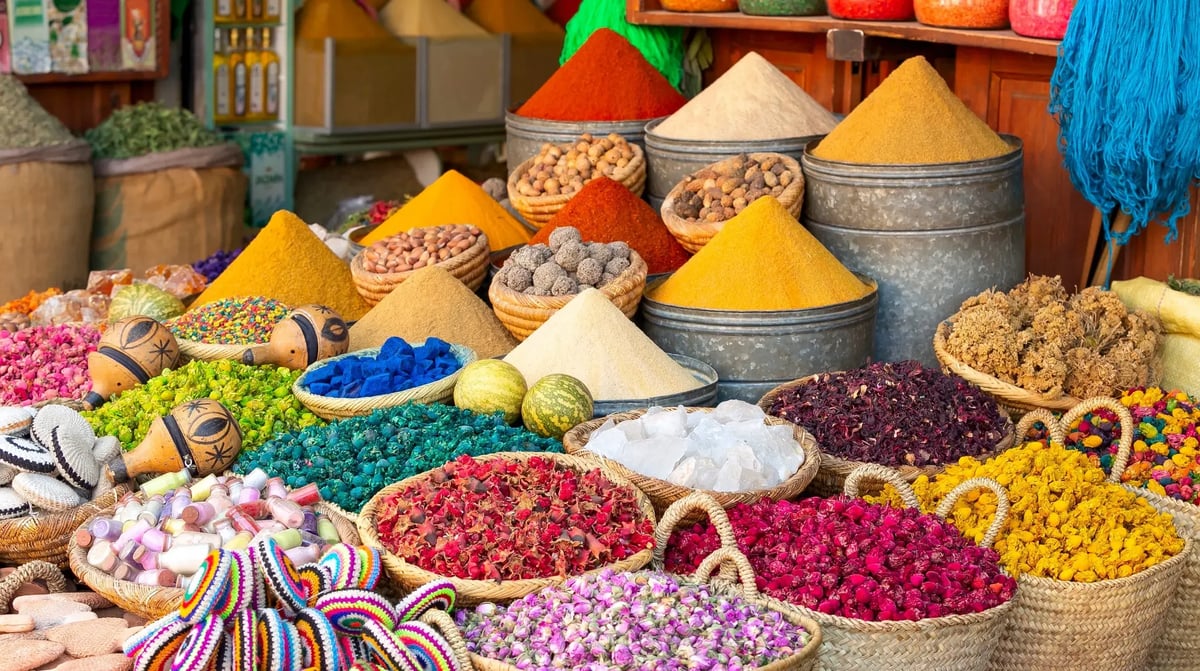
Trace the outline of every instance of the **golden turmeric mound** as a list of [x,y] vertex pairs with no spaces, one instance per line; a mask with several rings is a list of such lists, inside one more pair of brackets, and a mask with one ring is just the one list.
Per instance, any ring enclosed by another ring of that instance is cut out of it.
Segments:
[[1094,287],[1073,295],[1068,294],[1059,277],[1032,276],[1008,293],[988,291],[966,300],[951,320],[952,326],[945,345],[948,352],[971,368],[1036,393],[1054,397],[1064,393],[1079,398],[1114,395],[1125,389],[1157,384],[1162,372],[1158,357],[1162,328],[1157,319],[1144,311],[1128,311],[1115,293]]

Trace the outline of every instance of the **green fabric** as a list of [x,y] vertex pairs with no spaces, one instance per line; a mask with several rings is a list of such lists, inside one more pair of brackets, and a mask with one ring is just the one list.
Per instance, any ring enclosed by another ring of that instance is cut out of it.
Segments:
[[577,13],[567,24],[563,51],[559,63],[565,63],[583,44],[594,31],[600,28],[607,28],[625,37],[674,87],[679,88],[683,77],[684,29],[675,27],[634,26],[626,22],[626,0],[583,0]]

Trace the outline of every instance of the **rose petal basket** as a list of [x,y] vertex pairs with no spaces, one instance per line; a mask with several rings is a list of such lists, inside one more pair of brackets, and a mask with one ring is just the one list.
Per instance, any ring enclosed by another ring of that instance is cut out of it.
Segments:
[[[859,467],[869,463],[842,459],[825,450],[821,455],[821,463],[820,468],[809,487],[809,493],[824,497],[835,496],[843,492],[846,478]],[[758,406],[770,416],[771,408],[777,398],[783,393],[804,385],[824,374],[815,374],[777,386],[765,394],[758,402]],[[922,475],[932,477],[944,470],[945,464],[919,467],[906,465],[889,467],[898,473],[905,482],[912,483]],[[982,460],[1011,448],[1015,443],[1017,434],[1007,413],[1001,407],[1001,417],[1004,421],[1004,434],[990,452],[979,456]],[[875,481],[865,485],[864,491],[869,494],[876,493],[883,487]]]
[[[563,439],[564,449],[567,453],[594,459],[627,478],[649,497],[657,513],[661,515],[675,502],[699,491],[638,473],[615,460],[609,459],[587,450],[587,444],[592,433],[610,419],[618,423],[638,418],[647,410],[637,410],[612,415],[582,423],[566,433]],[[804,451],[805,459],[797,471],[785,481],[770,489],[735,492],[703,491],[725,509],[740,503],[749,503],[764,498],[775,500],[790,499],[804,492],[823,465],[824,456],[812,435],[802,428],[779,418],[767,416],[766,424],[791,427],[794,438]],[[713,408],[686,408],[688,413],[711,412]]]
[[[480,287],[487,275],[490,258],[489,244],[486,234],[480,231],[476,243],[459,254],[433,265],[447,271],[461,281],[473,292]],[[358,292],[369,306],[373,306],[377,304],[417,270],[390,273],[376,273],[367,270],[365,263],[366,247],[352,258],[350,265],[351,274]]]
[[[688,220],[676,214],[676,206],[685,191],[685,186],[692,180],[692,175],[688,175],[672,188],[664,201],[660,212],[664,222],[672,234],[683,247],[693,254],[697,252],[723,228],[725,221],[715,222]],[[776,200],[794,217],[799,217],[803,204],[805,182],[799,162],[795,158],[777,153],[749,153],[748,157],[760,162],[766,159],[774,159],[784,164],[786,168],[793,176],[792,180]],[[706,166],[720,173],[728,173],[737,157],[731,157]]]
[[314,394],[308,391],[305,381],[309,373],[337,360],[350,357],[378,355],[381,348],[369,348],[326,359],[313,364],[293,383],[292,392],[306,408],[323,419],[333,420],[366,415],[378,409],[392,407],[408,403],[447,403],[452,399],[454,387],[463,367],[475,361],[477,357],[473,350],[462,345],[451,344],[451,351],[460,364],[460,368],[447,376],[426,384],[387,394],[360,398],[338,398]]
[[[128,581],[117,580],[108,574],[90,565],[87,560],[87,551],[77,545],[73,531],[69,540],[68,555],[71,569],[79,579],[92,590],[100,594],[125,611],[144,617],[152,621],[179,609],[183,599],[184,590],[173,587],[147,586]],[[323,501],[316,504],[315,509],[333,523],[344,543],[355,545],[360,544],[354,516],[332,504]],[[95,514],[110,516],[115,513],[116,503]],[[77,527],[86,528],[91,518]]]
[[[501,581],[465,579],[438,575],[409,562],[388,550],[380,538],[376,527],[379,507],[384,499],[412,483],[428,477],[428,473],[422,473],[385,487],[371,498],[358,514],[357,523],[362,544],[377,549],[381,552],[386,573],[395,586],[407,592],[434,580],[449,580],[456,588],[458,602],[464,604],[476,604],[484,602],[509,603],[545,587],[560,584],[566,580],[568,576],[552,576],[541,578]],[[498,459],[525,461],[535,457],[549,460],[581,473],[598,468],[606,479],[617,487],[627,487],[632,490],[644,519],[655,522],[654,508],[644,494],[622,475],[605,465],[582,457],[552,453],[496,453],[474,458],[477,462]],[[598,567],[591,572],[610,568],[616,571],[633,571],[648,565],[653,551],[648,548],[628,558],[607,566]]]
[[[826,671],[985,671],[1005,627],[1012,607],[1011,601],[978,613],[955,615],[911,621],[867,621],[826,614],[763,595],[779,608],[792,610],[816,621],[821,627],[823,641],[818,653],[817,670]],[[690,517],[694,511],[705,511],[718,534],[722,547],[737,548],[733,532],[724,511],[716,502],[698,495],[677,502],[664,516],[656,532],[655,545],[655,565],[662,565],[668,540],[679,522]],[[907,503],[913,507],[918,500],[905,482],[889,469],[874,464],[860,467],[847,481],[847,495],[856,496],[859,480],[879,477],[897,485]],[[999,485],[990,480],[974,479],[962,483],[948,498],[952,502],[959,496],[980,487],[987,487],[1003,493]],[[984,539],[984,546],[989,545],[1001,528],[1008,508],[1006,499],[1001,496],[996,518]]]
[[[507,195],[512,206],[530,226],[539,229],[552,219],[579,190],[567,195],[559,194],[530,197],[519,194],[516,187],[519,180],[537,161],[539,157],[535,156],[524,161],[514,170],[510,174],[507,181]],[[625,167],[616,169],[609,177],[622,184],[635,195],[640,197],[644,190],[646,178],[646,163],[643,149],[638,145],[631,142],[630,147],[633,152],[633,157]]]
[[[523,341],[575,296],[536,296],[514,291],[494,278],[487,293],[494,312],[501,322],[518,341]],[[631,248],[630,253],[630,266],[607,285],[598,290],[632,320],[643,295],[648,269],[644,260]]]

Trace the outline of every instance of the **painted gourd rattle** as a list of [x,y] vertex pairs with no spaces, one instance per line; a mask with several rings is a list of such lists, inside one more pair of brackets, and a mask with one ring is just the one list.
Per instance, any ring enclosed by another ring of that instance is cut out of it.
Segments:
[[241,429],[227,408],[216,400],[201,398],[177,406],[167,415],[154,420],[145,438],[133,451],[117,457],[108,463],[105,473],[112,482],[121,483],[140,475],[174,472],[185,469],[195,478],[226,471],[238,456],[242,443]]
[[268,342],[245,350],[241,358],[242,363],[253,365],[273,364],[295,370],[302,370],[320,360],[346,353],[349,345],[347,325],[341,317],[329,307],[318,305],[307,305],[297,308],[275,326]]
[[179,357],[179,347],[176,339],[168,328],[151,318],[144,316],[132,316],[121,320],[112,325],[98,343],[98,349],[88,355],[88,367],[92,389],[83,400],[84,408],[90,410],[99,407],[113,395],[135,387],[162,373],[164,369],[174,366]]

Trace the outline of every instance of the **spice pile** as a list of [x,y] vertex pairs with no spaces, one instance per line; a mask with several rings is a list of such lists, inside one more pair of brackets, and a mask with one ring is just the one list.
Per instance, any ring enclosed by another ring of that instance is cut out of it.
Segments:
[[353,355],[334,359],[311,369],[303,376],[301,383],[310,393],[335,398],[364,398],[389,394],[417,387],[443,379],[459,370],[463,365],[454,354],[448,342],[435,338],[429,338],[421,345],[414,347],[402,339],[393,337],[388,339],[376,355]]
[[99,441],[85,419],[67,406],[51,404],[33,414],[29,408],[0,406],[0,484],[0,519],[66,512],[111,489],[111,483],[101,475],[101,464],[116,455],[119,451],[113,440]]
[[12,333],[0,329],[0,405],[28,405],[52,399],[81,399],[92,388],[87,369],[87,355],[96,349],[100,336],[98,331],[88,326],[78,325],[36,326]]
[[224,141],[217,132],[206,128],[200,120],[188,109],[166,107],[156,102],[142,102],[115,110],[105,121],[85,133],[85,138],[92,146],[94,159],[129,159],[154,153],[173,151],[188,148],[201,148],[220,144]]
[[621,121],[650,119],[671,114],[684,105],[687,100],[626,39],[606,28],[599,28],[587,40],[516,112],[520,116],[561,121]]
[[34,290],[22,297],[15,299],[9,301],[0,306],[0,315],[11,313],[19,313],[26,316],[36,310],[46,299],[56,296],[61,295],[62,291],[57,288],[50,288],[41,292]]
[[569,375],[583,382],[596,401],[646,399],[689,391],[700,386],[698,380],[659,348],[599,291],[588,288],[575,297],[504,358],[524,375],[527,384],[531,385],[548,375],[558,373]]
[[545,244],[556,229],[566,227],[577,228],[584,242],[625,242],[645,260],[650,274],[671,272],[681,266],[690,256],[664,225],[660,215],[621,184],[607,177],[600,177],[589,182],[544,226],[529,240],[533,244]]
[[991,452],[1004,437],[1009,424],[1001,415],[994,399],[961,378],[928,368],[915,361],[878,362],[850,371],[821,374],[799,386],[786,390],[777,396],[768,412],[803,427],[814,436],[824,452],[851,461],[862,461],[892,466],[925,466],[952,463],[962,456],[977,456]]
[[241,253],[242,248],[231,251],[219,250],[208,257],[192,264],[193,268],[202,275],[210,282],[216,279],[230,264]]
[[476,226],[459,224],[416,229],[380,240],[363,251],[363,263],[366,270],[373,273],[392,273],[407,272],[449,260],[473,247],[482,233]]
[[460,281],[443,269],[435,266],[416,271],[350,328],[350,351],[382,346],[392,336],[419,343],[430,336],[461,344],[474,350],[479,358],[489,358],[506,354],[516,345],[516,341],[486,304]]
[[824,135],[836,127],[837,119],[787,76],[755,51],[744,55],[728,70],[678,110],[652,130],[653,135],[671,139],[705,141],[758,141]]
[[[918,620],[925,618],[981,612],[1009,601],[1016,588],[1015,580],[1002,572],[994,550],[977,546],[946,521],[913,509],[874,504],[844,497],[826,499],[810,497],[796,502],[761,500],[753,504],[740,503],[727,511],[739,549],[747,556],[757,575],[757,586],[764,594],[823,613],[869,621]],[[666,556],[666,570],[691,573],[719,544],[717,532],[708,521],[672,534]]]
[[259,297],[231,297],[221,299],[195,308],[179,317],[169,320],[165,324],[177,338],[210,344],[249,345],[264,343],[268,341],[276,324],[290,314],[290,308],[274,299]]
[[921,55],[907,60],[888,77],[819,143],[812,154],[819,159],[860,164],[933,164],[983,160],[1011,153],[1015,149],[994,132],[952,92],[937,71]]
[[613,485],[598,468],[582,473],[539,456],[520,461],[499,457],[483,460],[463,456],[405,485],[380,501],[376,521],[379,537],[386,548],[404,560],[439,575],[474,580],[514,580],[576,575],[630,558],[653,545],[653,523],[640,510],[633,488]]
[[579,230],[569,227],[562,227],[550,234],[547,244],[532,244],[514,251],[492,280],[514,291],[537,296],[563,296],[574,295],[587,288],[600,288],[609,284],[630,267],[630,246],[624,242],[602,243],[596,242],[584,243]]
[[775,198],[768,196],[756,200],[731,220],[694,256],[669,278],[646,294],[648,298],[665,304],[704,309],[744,311],[809,309],[857,300],[874,291],[847,270],[821,243],[799,224]]
[[765,424],[766,414],[756,406],[737,400],[726,400],[710,412],[688,413],[684,407],[671,408],[651,407],[641,417],[616,423],[610,418],[592,433],[587,444],[587,450],[619,462],[640,474],[694,489],[724,492],[741,492],[768,489],[779,485],[795,475],[805,460],[805,453],[795,439],[791,426]]
[[[1156,494],[1195,504],[1200,504],[1200,403],[1183,392],[1167,392],[1157,387],[1126,391],[1119,401],[1130,410],[1135,423],[1133,447],[1126,470],[1121,476],[1122,482],[1145,488]],[[1115,414],[1106,409],[1099,409],[1082,417],[1070,426],[1067,435],[1067,446],[1085,453],[1091,462],[1109,474],[1117,451],[1122,428]]]
[[612,178],[619,171],[625,168],[635,157],[634,149],[624,138],[613,132],[606,137],[597,139],[589,133],[585,133],[573,144],[556,145],[545,142],[528,171],[518,177],[516,184],[517,194],[530,197],[562,195],[570,195],[579,191],[590,180],[606,177]]
[[0,110],[4,110],[0,117],[0,149],[15,149],[44,147],[69,143],[75,139],[69,130],[54,116],[41,107],[28,92],[24,85],[14,76],[0,73]]
[[796,654],[808,643],[811,634],[778,613],[748,602],[740,596],[722,594],[663,572],[618,573],[607,569],[598,573],[575,577],[558,586],[548,587],[504,607],[485,602],[472,612],[460,611],[455,615],[472,653],[534,671],[550,671],[554,669],[631,669],[650,668],[666,671],[705,668],[736,670],[761,668]]
[[793,175],[782,161],[775,157],[768,157],[761,161],[742,154],[731,159],[731,164],[718,170],[712,166],[706,167],[684,178],[684,189],[675,205],[675,214],[684,219],[693,221],[720,222],[730,219],[741,212],[754,200],[768,195],[778,198],[798,175]]
[[1069,296],[1059,277],[1032,276],[1008,293],[988,291],[966,300],[952,318],[946,345],[947,352],[971,368],[1022,388],[1052,397],[1065,394],[1079,398],[1114,395],[1121,390],[1155,384],[1161,377],[1161,364],[1156,357],[1162,340],[1160,322],[1147,312],[1127,310],[1116,294],[1094,286]]
[[[1058,445],[1027,443],[982,462],[967,456],[932,480],[923,475],[912,485],[925,510],[933,510],[954,487],[971,478],[991,478],[1006,488],[1011,505],[1008,518],[994,546],[1004,567],[1012,576],[1028,575],[1084,583],[1127,577],[1145,570],[1181,552],[1185,542],[1177,536],[1170,515],[1157,513],[1147,502],[1118,485],[1106,482],[1104,472],[1091,464],[1085,455]],[[949,519],[970,538],[979,540],[995,518],[996,495],[986,490],[976,497],[968,496],[958,500]],[[896,495],[887,489],[883,498],[894,503]]]
[[369,415],[341,420],[324,426],[278,432],[257,451],[241,453],[233,469],[243,474],[259,467],[270,473],[286,474],[285,483],[296,488],[308,482],[318,483],[323,498],[350,512],[357,512],[374,494],[387,485],[435,468],[462,455],[480,456],[497,452],[562,452],[561,442],[542,438],[522,429],[508,426],[500,415],[479,415],[446,405],[406,404],[374,411]]
[[212,398],[229,409],[241,428],[243,453],[254,450],[265,441],[280,433],[324,423],[304,408],[291,392],[291,386],[302,372],[271,365],[251,366],[228,360],[209,362],[195,360],[177,369],[165,371],[142,385],[123,392],[98,409],[83,413],[98,434],[116,436],[126,450],[133,449],[145,436],[153,420],[169,413],[176,406],[198,398]]
[[361,244],[368,246],[394,235],[416,228],[446,225],[468,224],[477,227],[487,235],[490,248],[494,251],[526,243],[531,233],[508,213],[509,212],[478,185],[457,171],[449,170],[409,201],[361,240]]

